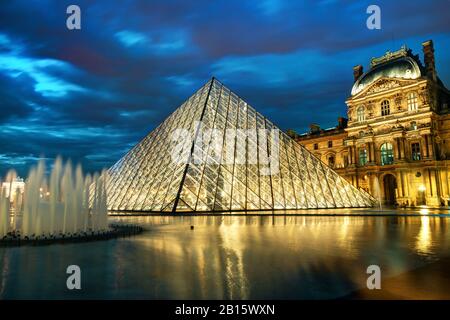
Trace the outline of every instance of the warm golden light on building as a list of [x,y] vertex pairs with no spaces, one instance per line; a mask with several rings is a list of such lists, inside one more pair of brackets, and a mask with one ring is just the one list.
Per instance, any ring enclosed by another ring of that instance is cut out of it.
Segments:
[[334,128],[322,130],[316,125],[311,125],[311,132],[298,136],[297,141],[348,180],[356,187],[366,190],[386,204],[396,204],[402,206],[448,206],[450,202],[449,180],[450,160],[450,109],[450,93],[439,78],[436,72],[433,41],[423,42],[424,63],[405,46],[394,52],[389,51],[381,57],[372,59],[369,70],[364,73],[362,65],[353,68],[354,82],[350,97],[346,100],[348,119],[339,118],[339,124]]

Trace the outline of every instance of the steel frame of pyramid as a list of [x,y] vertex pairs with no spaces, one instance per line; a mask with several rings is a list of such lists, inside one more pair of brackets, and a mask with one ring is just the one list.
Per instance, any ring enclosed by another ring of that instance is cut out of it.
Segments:
[[[121,159],[108,170],[108,208],[113,211],[180,212],[210,212],[321,208],[370,207],[374,205],[374,199],[367,193],[354,187],[277,127],[217,80],[212,78]],[[265,129],[277,133],[277,149],[272,149],[274,142],[261,134]],[[174,137],[180,129],[193,133],[193,137]],[[278,159],[277,168],[263,159],[275,155]],[[232,161],[219,161],[226,157]],[[218,140],[222,148],[217,148]]]

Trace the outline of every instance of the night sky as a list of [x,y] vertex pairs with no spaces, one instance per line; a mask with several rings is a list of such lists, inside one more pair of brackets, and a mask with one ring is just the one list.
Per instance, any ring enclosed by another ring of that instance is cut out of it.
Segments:
[[[450,86],[450,0],[416,1],[339,1],[335,0],[295,1],[260,0],[216,1],[212,0],[116,1],[44,1],[16,0],[0,2],[0,177],[13,167],[23,176],[39,157],[51,159],[59,154],[91,171],[110,166],[200,87],[214,76],[284,130],[292,127],[299,133],[307,131],[311,122],[319,123],[323,128],[334,126],[338,116],[346,116],[345,100],[349,95],[353,83],[352,66],[362,63],[366,70],[371,57],[383,55],[386,50],[396,50],[404,43],[422,58],[421,43],[429,38],[434,40],[438,73],[445,85]],[[381,6],[382,30],[367,30],[366,25],[366,9],[371,3]],[[71,3],[81,7],[81,30],[66,29],[66,9]]]

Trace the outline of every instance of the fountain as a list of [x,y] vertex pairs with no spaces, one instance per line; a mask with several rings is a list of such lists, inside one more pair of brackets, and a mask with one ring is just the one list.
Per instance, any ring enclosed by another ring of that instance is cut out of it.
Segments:
[[6,182],[0,190],[0,242],[12,243],[45,241],[78,240],[84,238],[108,238],[114,235],[133,234],[141,231],[139,227],[129,226],[108,225],[108,218],[106,188],[107,172],[103,171],[101,175],[95,174],[92,179],[90,175],[83,176],[81,166],[77,166],[74,171],[69,160],[64,166],[62,161],[59,157],[55,160],[48,182],[45,171],[45,164],[43,160],[39,161],[38,165],[30,170],[23,192],[17,190],[13,195],[12,190],[13,180],[16,176],[14,171],[9,172],[6,178]]
[[382,204],[381,195],[381,191],[380,184],[378,176],[375,176],[374,183],[374,195],[377,197],[379,205],[379,210],[382,211],[383,211]]

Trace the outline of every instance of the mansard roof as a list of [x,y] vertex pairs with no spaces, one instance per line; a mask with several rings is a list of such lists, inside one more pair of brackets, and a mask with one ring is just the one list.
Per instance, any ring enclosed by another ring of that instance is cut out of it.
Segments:
[[361,75],[353,85],[351,93],[352,96],[357,94],[376,81],[381,78],[390,78],[413,79],[421,78],[425,73],[424,69],[417,55],[416,56],[412,55],[410,50],[403,46],[400,50],[393,52],[388,51],[385,55],[379,58],[373,58],[371,61],[371,66],[369,71]]

